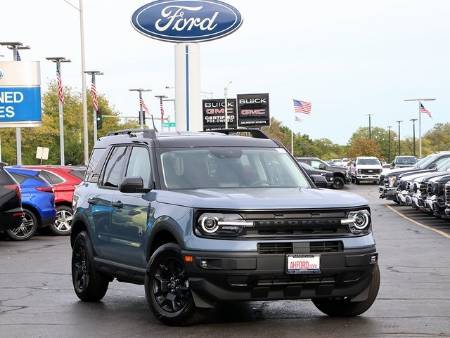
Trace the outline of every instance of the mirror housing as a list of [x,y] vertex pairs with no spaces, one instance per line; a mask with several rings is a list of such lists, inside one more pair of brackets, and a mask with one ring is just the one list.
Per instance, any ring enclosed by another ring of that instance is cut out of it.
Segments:
[[143,193],[145,192],[143,180],[141,177],[128,177],[130,178],[125,178],[122,182],[119,187],[119,191],[125,193]]
[[312,180],[316,186],[316,187],[321,188],[326,188],[328,187],[328,183],[325,177],[324,177],[320,175],[312,175],[310,176]]
[[319,169],[322,170],[326,170],[327,168],[328,167],[324,164],[322,162],[319,166]]

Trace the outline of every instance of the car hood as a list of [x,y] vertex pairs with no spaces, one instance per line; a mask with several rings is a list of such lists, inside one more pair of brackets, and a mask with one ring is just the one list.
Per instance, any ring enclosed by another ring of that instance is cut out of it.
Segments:
[[426,182],[436,177],[444,176],[449,174],[449,172],[440,172],[432,171],[434,172],[430,172],[424,173],[415,179],[415,181],[420,182]]
[[400,179],[403,180],[412,180],[416,178],[421,176],[426,175],[429,173],[434,173],[437,171],[434,169],[426,169],[422,170],[416,170],[409,172],[401,173],[403,174],[399,175]]
[[392,169],[385,175],[388,176],[396,176],[400,175],[404,173],[417,171],[421,169],[419,169],[415,167],[411,167],[407,168],[404,168]]
[[327,170],[330,171],[339,171],[346,172],[347,170],[347,168],[345,167],[332,165],[328,165],[330,166],[327,166]]
[[261,188],[239,189],[203,189],[189,190],[167,191],[162,190],[157,192],[156,200],[159,202],[180,205],[195,208],[230,209],[252,210],[275,209],[317,209],[340,208],[349,208],[369,205],[367,201],[358,195],[339,191],[340,192],[324,189],[274,188]]

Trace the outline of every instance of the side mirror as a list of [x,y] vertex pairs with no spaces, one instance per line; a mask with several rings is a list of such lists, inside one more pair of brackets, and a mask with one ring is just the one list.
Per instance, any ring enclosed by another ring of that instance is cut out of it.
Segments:
[[319,175],[312,175],[310,176],[315,185],[319,188],[327,188],[328,186],[327,180],[323,176]]
[[120,192],[127,193],[141,193],[145,192],[143,180],[141,177],[128,177],[130,178],[125,178],[122,182],[119,187]]
[[326,170],[327,168],[328,167],[324,164],[322,162],[319,166],[319,169],[322,170]]
[[433,169],[431,170],[437,169],[437,165],[438,164],[434,163],[430,165],[429,169]]

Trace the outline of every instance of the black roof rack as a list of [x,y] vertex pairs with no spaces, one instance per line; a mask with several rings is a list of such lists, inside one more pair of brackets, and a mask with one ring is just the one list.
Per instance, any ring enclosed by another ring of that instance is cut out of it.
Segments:
[[253,138],[266,139],[270,139],[267,134],[266,134],[262,131],[258,129],[250,129],[241,128],[237,129],[225,129],[211,130],[211,132],[215,132],[224,134],[229,135],[243,133],[249,133],[252,137]]
[[147,128],[143,129],[128,129],[116,131],[110,133],[109,132],[107,136],[127,135],[131,135],[130,136],[133,134],[142,132],[145,138],[156,139],[156,133],[154,129],[150,129]]

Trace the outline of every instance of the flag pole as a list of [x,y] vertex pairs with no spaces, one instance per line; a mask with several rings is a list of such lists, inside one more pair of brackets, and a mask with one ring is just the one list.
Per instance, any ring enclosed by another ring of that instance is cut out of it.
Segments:
[[291,130],[291,153],[293,157],[294,155],[294,134],[292,128]]
[[419,158],[422,158],[422,140],[421,123],[421,117],[422,113],[420,111],[420,107],[421,103],[419,100]]

